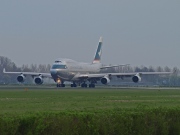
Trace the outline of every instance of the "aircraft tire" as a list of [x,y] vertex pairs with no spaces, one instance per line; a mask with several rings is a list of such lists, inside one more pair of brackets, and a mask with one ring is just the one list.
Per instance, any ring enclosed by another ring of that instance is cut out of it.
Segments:
[[87,88],[87,84],[84,83],[82,84],[81,85],[82,88]]
[[95,84],[89,84],[89,88],[95,88]]
[[61,87],[65,87],[65,84],[61,84]]
[[71,87],[77,87],[77,85],[75,84],[71,84]]

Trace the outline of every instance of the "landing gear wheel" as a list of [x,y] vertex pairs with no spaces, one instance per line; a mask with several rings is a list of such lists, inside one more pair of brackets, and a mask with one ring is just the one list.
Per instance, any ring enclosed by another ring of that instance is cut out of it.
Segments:
[[65,87],[65,84],[57,84],[57,87]]
[[78,86],[74,83],[75,84],[71,84],[71,87],[76,87]]
[[89,88],[95,88],[95,84],[89,84]]
[[84,83],[82,84],[81,85],[82,88],[87,88],[87,84]]

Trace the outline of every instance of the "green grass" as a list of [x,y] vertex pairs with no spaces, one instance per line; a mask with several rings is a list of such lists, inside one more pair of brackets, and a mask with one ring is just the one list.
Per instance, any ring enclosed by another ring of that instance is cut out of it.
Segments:
[[128,135],[130,134],[167,135],[173,135],[180,134],[180,88],[173,89],[159,88],[155,89],[139,88],[110,88],[88,89],[80,89],[82,88],[73,89],[69,88],[61,89],[43,87],[29,87],[25,88],[21,87],[0,87],[0,133],[3,134],[43,134],[78,134],[96,135],[103,134],[124,134]]
[[101,112],[121,109],[125,110],[129,110],[137,108],[140,106],[147,108],[155,108],[159,107],[172,108],[176,107],[176,108],[180,107],[180,89],[147,89],[143,88],[139,89],[134,88],[129,89],[121,88],[123,89],[111,88],[105,89],[107,88],[95,89],[59,89],[49,88],[44,89],[38,88],[39,89],[29,88],[23,88],[0,88],[0,114],[21,114],[35,112],[68,112],[66,111],[72,112],[76,111],[77,112]]

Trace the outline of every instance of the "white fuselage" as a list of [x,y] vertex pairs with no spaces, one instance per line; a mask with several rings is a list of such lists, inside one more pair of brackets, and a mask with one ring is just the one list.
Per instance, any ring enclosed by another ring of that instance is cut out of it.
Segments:
[[78,74],[82,74],[97,73],[99,72],[101,67],[102,67],[102,64],[100,63],[85,63],[79,62],[69,59],[59,59],[54,62],[56,63],[53,63],[52,68],[50,70],[52,76],[56,83],[59,78],[62,81],[78,81],[78,78],[74,77]]

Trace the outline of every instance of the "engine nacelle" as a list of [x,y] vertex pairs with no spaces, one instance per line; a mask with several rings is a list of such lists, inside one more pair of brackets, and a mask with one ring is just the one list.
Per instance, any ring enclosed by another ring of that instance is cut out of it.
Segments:
[[133,75],[132,80],[133,82],[137,83],[141,81],[141,78],[138,74],[134,76]]
[[106,76],[102,78],[101,79],[101,83],[106,85],[106,84],[110,83],[110,79]]
[[25,76],[22,74],[18,76],[17,79],[18,82],[23,83],[25,80]]
[[39,85],[41,85],[43,82],[43,78],[40,76],[34,78],[34,82]]

